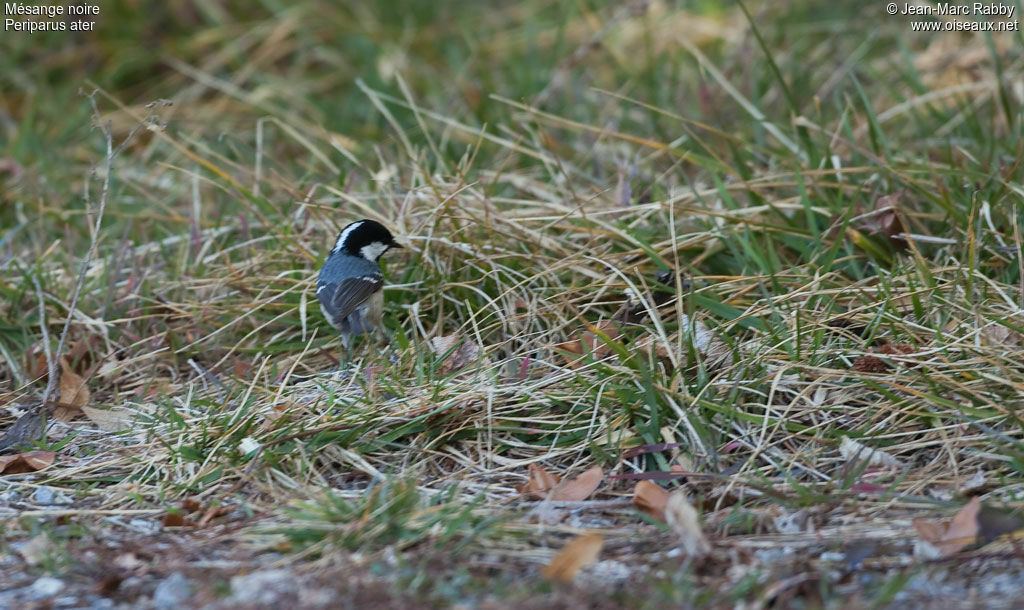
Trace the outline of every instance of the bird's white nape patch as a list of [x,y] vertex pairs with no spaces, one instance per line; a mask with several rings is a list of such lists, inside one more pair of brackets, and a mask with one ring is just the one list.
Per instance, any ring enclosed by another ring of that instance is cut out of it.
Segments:
[[364,221],[359,221],[354,223],[353,223],[344,229],[339,236],[333,249],[332,252],[340,250],[346,241],[350,234],[364,223]]
[[382,242],[376,241],[364,246],[360,250],[360,256],[369,260],[376,261],[389,247],[388,245]]

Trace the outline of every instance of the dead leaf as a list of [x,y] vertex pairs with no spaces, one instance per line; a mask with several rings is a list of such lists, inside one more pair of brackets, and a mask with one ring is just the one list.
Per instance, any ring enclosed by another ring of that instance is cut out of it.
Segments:
[[60,380],[60,394],[59,401],[62,405],[54,411],[54,417],[63,421],[67,421],[77,415],[76,411],[79,410],[89,402],[90,394],[84,379],[73,371],[66,358],[61,356],[60,365],[62,370]]
[[867,355],[857,358],[852,365],[852,369],[859,372],[876,373],[881,373],[885,372],[890,368],[889,365],[876,356]]
[[842,458],[848,462],[857,461],[867,461],[870,466],[893,468],[903,468],[905,464],[885,451],[873,449],[864,445],[843,435],[839,448],[839,452]]
[[904,356],[915,353],[915,348],[911,345],[904,343],[884,343],[875,350],[879,353],[887,355]]
[[595,466],[585,471],[574,479],[562,481],[558,476],[550,473],[535,464],[529,464],[528,482],[515,488],[521,493],[531,495],[538,499],[548,499],[554,501],[582,501],[589,497],[597,488],[603,479],[603,472],[600,467]]
[[82,406],[81,409],[88,419],[92,421],[99,429],[108,432],[120,432],[129,429],[132,413],[127,409],[117,408],[106,410],[86,406]]
[[[602,320],[588,330],[582,332],[573,340],[552,346],[556,349],[580,356],[590,353],[595,360],[604,359],[612,354],[613,350],[602,337],[602,333],[609,340],[614,341],[620,337],[621,333],[613,320]],[[584,363],[577,358],[567,363],[570,368],[578,368]]]
[[683,548],[689,556],[700,557],[710,552],[711,547],[701,527],[697,510],[689,501],[685,492],[680,489],[669,495],[664,512],[667,524],[679,538]]
[[710,369],[725,365],[732,357],[732,350],[717,334],[712,331],[701,321],[695,319],[692,331],[692,339],[694,348],[705,357],[705,366]]
[[186,520],[182,514],[173,512],[169,512],[162,517],[161,522],[164,527],[177,527],[192,526],[194,524]]
[[545,579],[562,582],[570,582],[580,569],[595,562],[603,546],[604,538],[601,534],[585,534],[574,538],[562,549],[542,571],[542,575]]
[[90,377],[100,364],[98,354],[103,349],[104,340],[102,336],[97,334],[91,334],[86,337],[74,343],[70,348],[68,356],[69,363],[71,363],[75,372],[86,378]]
[[539,499],[544,499],[551,490],[559,483],[560,479],[557,475],[553,475],[535,464],[530,464],[528,468],[528,479],[525,484],[516,486],[517,491],[521,493],[531,495]]
[[902,237],[907,231],[900,219],[899,212],[902,207],[902,199],[905,194],[905,190],[901,190],[878,198],[875,203],[874,213],[864,218],[858,222],[858,227],[872,235],[885,237],[895,249],[902,250],[907,248],[907,241]]
[[253,367],[251,362],[245,361],[234,357],[232,366],[235,377],[242,379],[250,379],[251,372]]
[[49,451],[30,451],[26,452],[5,456],[0,456],[0,473],[8,474],[19,474],[41,470],[51,465],[55,459],[56,453]]
[[480,346],[468,338],[463,338],[462,334],[456,333],[451,335],[431,338],[431,345],[436,355],[440,356],[449,353],[442,362],[439,371],[443,376],[463,369],[479,359],[481,350]]
[[593,494],[602,481],[604,476],[602,469],[598,466],[593,466],[572,480],[568,480],[557,486],[553,490],[550,495],[550,499],[554,501],[581,501],[586,499]]
[[659,485],[650,481],[642,480],[637,483],[634,490],[633,503],[638,509],[663,522],[667,521],[665,513],[669,496],[668,492]]
[[1021,334],[1005,326],[993,322],[989,324],[982,329],[982,335],[985,340],[985,345],[1002,346],[1008,346],[1010,347],[1020,345],[1021,341]]
[[914,519],[912,523],[922,541],[927,543],[937,550],[940,556],[948,556],[953,555],[974,542],[979,533],[979,524],[978,517],[981,506],[980,496],[974,496],[954,517],[948,524],[936,520]]
[[48,371],[48,365],[46,359],[45,353],[41,351],[37,352],[33,349],[30,349],[25,356],[26,365],[25,370],[27,376],[32,379],[40,379],[47,375]]
[[210,506],[204,513],[196,524],[199,527],[204,527],[209,524],[209,522],[215,518],[228,514],[232,509],[232,505],[221,505],[217,506]]
[[51,465],[55,459],[56,453],[51,451],[31,451],[20,454],[22,458],[34,471],[41,470]]
[[[707,369],[716,370],[729,363],[733,357],[733,351],[725,341],[705,324],[698,320],[694,320],[691,326],[689,315],[683,314],[681,323],[690,335],[690,341]],[[633,348],[655,356],[668,367],[673,362],[669,350],[664,341],[652,334],[637,340]],[[690,349],[686,346],[678,360],[685,362]],[[675,350],[675,337],[670,337],[671,350]]]
[[[861,372],[880,373],[888,371],[891,367],[889,363],[876,356],[870,355],[866,355],[858,358],[852,366],[853,370]],[[904,356],[914,353],[915,349],[913,346],[903,343],[885,343],[873,350],[877,353],[887,355]],[[916,364],[908,364],[908,366],[916,366]]]

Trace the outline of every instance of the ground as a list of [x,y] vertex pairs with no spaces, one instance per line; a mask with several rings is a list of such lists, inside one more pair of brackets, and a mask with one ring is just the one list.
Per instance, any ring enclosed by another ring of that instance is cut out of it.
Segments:
[[[110,4],[65,30],[3,33],[0,54],[0,607],[52,608],[619,607],[1013,607],[1024,588],[1020,557],[1024,300],[1021,227],[1024,79],[1018,16],[926,17],[947,31],[922,32],[914,17],[840,3],[477,3],[245,3]],[[379,220],[405,247],[384,256],[386,333],[359,338],[349,355],[318,309],[314,277],[342,227],[359,217]],[[975,20],[1007,31],[950,31]]]

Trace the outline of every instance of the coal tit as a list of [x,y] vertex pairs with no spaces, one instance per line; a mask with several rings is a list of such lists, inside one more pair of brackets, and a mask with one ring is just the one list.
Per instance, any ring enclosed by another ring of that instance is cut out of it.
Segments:
[[321,309],[328,322],[340,331],[347,354],[353,337],[382,327],[383,299],[383,277],[377,261],[389,249],[402,247],[385,227],[376,221],[365,219],[351,223],[342,230],[318,275],[316,293],[321,305]]

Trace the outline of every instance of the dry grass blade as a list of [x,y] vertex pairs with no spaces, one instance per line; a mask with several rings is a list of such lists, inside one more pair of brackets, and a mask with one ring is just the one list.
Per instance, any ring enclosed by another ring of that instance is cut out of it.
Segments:
[[846,462],[865,461],[871,466],[891,468],[903,468],[905,464],[888,453],[881,450],[872,449],[845,436],[840,441],[839,453]]

